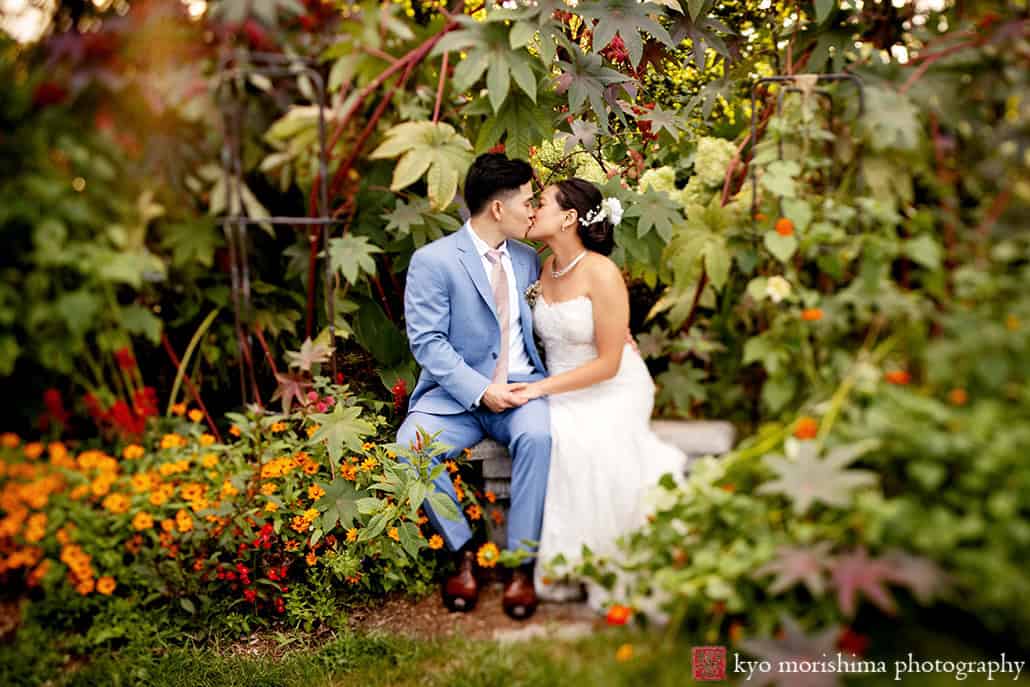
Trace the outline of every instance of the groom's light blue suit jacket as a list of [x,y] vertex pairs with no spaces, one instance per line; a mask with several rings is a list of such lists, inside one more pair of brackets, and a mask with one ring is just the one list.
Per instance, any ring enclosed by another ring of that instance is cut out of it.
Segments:
[[[410,347],[422,370],[409,402],[409,412],[419,411],[435,414],[455,414],[473,410],[491,381],[500,351],[500,325],[496,312],[491,284],[468,232],[470,228],[467,221],[461,230],[426,245],[414,253],[408,268],[405,295],[405,318]],[[527,353],[536,371],[526,378],[511,377],[510,381],[532,381],[546,376],[546,370],[533,341],[532,313],[524,297],[524,290],[539,277],[539,264],[535,250],[515,240],[508,240],[507,247],[515,271],[523,338]]]

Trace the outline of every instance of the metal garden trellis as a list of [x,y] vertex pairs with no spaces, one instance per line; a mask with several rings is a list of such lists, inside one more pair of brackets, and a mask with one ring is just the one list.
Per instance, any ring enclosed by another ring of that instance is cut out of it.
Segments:
[[[332,283],[332,267],[329,255],[329,226],[340,221],[329,215],[328,186],[328,157],[325,120],[326,95],[324,78],[306,59],[273,53],[239,51],[220,59],[216,95],[227,87],[231,89],[231,102],[222,110],[224,135],[221,158],[226,187],[228,214],[220,219],[229,249],[231,285],[239,359],[241,395],[244,404],[248,404],[248,384],[252,402],[260,403],[248,323],[251,310],[250,270],[247,249],[248,226],[258,224],[285,225],[308,228],[310,242],[314,245],[321,241],[325,261],[324,278],[325,306],[331,342],[335,342],[335,319]],[[304,75],[313,85],[318,113],[318,190],[315,216],[278,216],[254,218],[247,216],[242,194],[243,182],[242,156],[243,122],[246,95],[239,86],[240,78],[254,75],[272,77]],[[312,263],[308,275],[310,292],[314,291],[315,267]],[[313,314],[309,310],[307,314],[306,333],[311,336]],[[334,379],[337,372],[335,356],[331,356],[331,369]],[[232,214],[235,208],[239,214]]]

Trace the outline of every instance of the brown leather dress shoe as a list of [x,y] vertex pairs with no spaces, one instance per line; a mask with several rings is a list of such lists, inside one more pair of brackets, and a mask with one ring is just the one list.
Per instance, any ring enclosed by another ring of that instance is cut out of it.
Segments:
[[465,551],[459,554],[457,572],[444,580],[441,589],[444,606],[453,612],[467,612],[473,609],[478,599],[478,585],[474,575],[475,555],[472,551]]
[[513,571],[511,579],[505,586],[502,599],[502,607],[505,613],[510,617],[517,620],[524,620],[530,617],[535,611],[538,604],[538,599],[534,587],[532,574],[524,568],[518,568]]

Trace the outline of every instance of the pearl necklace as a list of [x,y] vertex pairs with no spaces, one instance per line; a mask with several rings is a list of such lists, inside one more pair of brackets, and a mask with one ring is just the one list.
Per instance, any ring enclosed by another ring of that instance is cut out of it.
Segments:
[[574,268],[582,258],[586,256],[588,251],[584,249],[580,254],[575,257],[567,266],[559,270],[552,270],[551,273],[553,278],[557,279],[564,275]]

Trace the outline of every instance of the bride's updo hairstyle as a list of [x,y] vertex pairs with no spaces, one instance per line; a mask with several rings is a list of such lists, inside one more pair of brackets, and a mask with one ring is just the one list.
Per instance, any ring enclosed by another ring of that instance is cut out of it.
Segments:
[[565,210],[576,210],[580,220],[577,229],[585,248],[603,255],[609,255],[614,248],[614,228],[609,218],[605,217],[587,225],[583,223],[588,214],[597,212],[603,199],[602,194],[593,183],[577,177],[573,177],[556,183],[557,188],[556,199],[560,207]]

